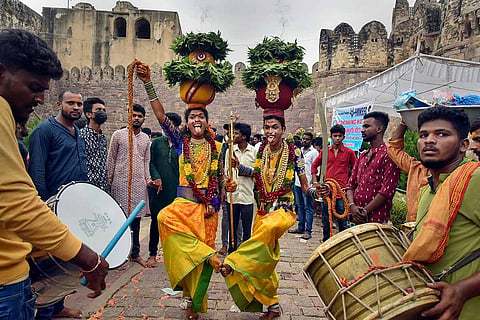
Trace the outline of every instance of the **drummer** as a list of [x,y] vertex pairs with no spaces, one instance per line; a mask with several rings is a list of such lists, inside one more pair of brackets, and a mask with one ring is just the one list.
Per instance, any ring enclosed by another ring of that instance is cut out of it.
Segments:
[[[29,173],[41,198],[46,201],[58,192],[58,188],[73,181],[87,181],[87,163],[84,139],[74,122],[81,117],[83,110],[83,100],[81,94],[73,88],[60,93],[57,104],[60,110],[57,116],[51,116],[34,129],[30,138],[30,152]],[[65,307],[63,299],[51,306],[39,308],[36,316],[36,320],[41,320],[64,316],[78,318],[82,316],[82,312],[77,309]]]
[[436,306],[424,312],[424,316],[446,319],[477,319],[480,309],[480,253],[480,199],[477,194],[480,187],[480,171],[478,162],[469,161],[465,156],[468,146],[469,121],[465,111],[442,106],[435,106],[424,111],[418,116],[419,137],[417,145],[422,164],[430,170],[427,185],[422,188],[418,202],[417,226],[414,236],[414,240],[404,256],[404,261],[417,261],[422,263],[441,281],[428,286],[441,292],[441,300]]
[[[88,281],[88,287],[94,291],[89,297],[98,296],[105,287],[104,279],[108,269],[108,263],[96,253],[81,243],[55,215],[40,198],[26,170],[21,157],[15,135],[15,123],[27,121],[35,106],[44,102],[44,92],[49,89],[50,79],[59,79],[63,74],[60,62],[55,54],[42,39],[24,30],[6,29],[0,32],[0,135],[2,139],[0,146],[0,164],[2,171],[0,178],[0,249],[0,310],[7,313],[6,319],[33,319],[35,298],[30,285],[29,269],[26,257],[34,246],[42,249],[66,261],[70,261],[79,265]],[[44,232],[46,226],[48,226],[48,232]]]

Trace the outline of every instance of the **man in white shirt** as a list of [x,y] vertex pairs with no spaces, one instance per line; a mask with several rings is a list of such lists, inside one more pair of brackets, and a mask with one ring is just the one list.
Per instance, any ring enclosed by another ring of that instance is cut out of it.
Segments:
[[[298,218],[298,225],[297,229],[287,231],[290,233],[303,234],[301,238],[307,240],[311,238],[313,219],[313,199],[304,193],[301,188],[300,181],[297,174],[295,174],[295,184],[294,188],[295,200],[298,210],[297,214]],[[315,159],[319,153],[312,145],[313,138],[313,134],[309,132],[304,132],[302,139],[302,145],[301,151],[302,151],[305,163],[305,172],[308,183],[311,184],[312,180],[311,167]]]
[[[255,202],[254,193],[254,180],[251,175],[247,176],[243,175],[238,169],[234,169],[233,174],[233,178],[237,184],[237,188],[232,197],[233,208],[234,240],[234,247],[231,246],[231,239],[228,239],[229,243],[228,253],[232,252],[236,250],[240,243],[250,238],[251,234],[252,222],[254,214],[254,206]],[[236,162],[249,167],[253,167],[256,158],[257,152],[254,147],[248,143],[251,133],[251,126],[244,123],[235,123],[234,129],[234,147],[233,149]],[[230,196],[227,192],[226,198],[226,202],[224,215],[230,216]],[[243,235],[241,240],[237,231],[240,219],[242,223]],[[229,155],[228,150],[225,159],[225,173],[228,173]]]

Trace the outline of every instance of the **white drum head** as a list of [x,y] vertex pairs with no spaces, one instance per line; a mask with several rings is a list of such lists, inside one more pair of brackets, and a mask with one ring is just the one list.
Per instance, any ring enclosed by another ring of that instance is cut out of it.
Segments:
[[[84,243],[100,255],[127,219],[123,211],[119,205],[110,195],[99,188],[89,183],[78,182],[67,185],[57,195],[57,201],[55,207],[55,211],[60,220],[67,225],[71,232],[76,236]],[[123,264],[128,258],[132,245],[131,232],[129,227],[106,258],[111,268],[116,268]]]

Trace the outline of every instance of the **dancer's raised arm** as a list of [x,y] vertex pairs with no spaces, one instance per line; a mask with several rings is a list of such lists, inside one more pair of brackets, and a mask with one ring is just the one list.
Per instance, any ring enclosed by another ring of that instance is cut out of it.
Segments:
[[160,101],[159,101],[152,83],[150,73],[150,67],[146,64],[140,62],[137,66],[137,77],[144,83],[144,87],[147,93],[150,103],[155,115],[161,125],[165,120],[165,111],[163,106]]

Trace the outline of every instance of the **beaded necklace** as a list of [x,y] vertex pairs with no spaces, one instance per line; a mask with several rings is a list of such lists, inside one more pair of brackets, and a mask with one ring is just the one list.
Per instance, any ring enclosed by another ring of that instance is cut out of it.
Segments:
[[259,192],[260,208],[257,213],[264,216],[267,212],[265,207],[268,203],[272,203],[280,197],[292,191],[292,187],[295,167],[295,147],[293,143],[289,141],[288,143],[284,141],[282,143],[282,158],[288,155],[287,161],[283,160],[282,159],[280,169],[278,169],[277,180],[273,186],[271,192],[267,192],[265,186],[265,178],[263,172],[262,172],[266,164],[264,156],[264,150],[268,143],[268,141],[264,141],[261,146],[257,154],[257,157],[254,166],[254,177],[256,186]]
[[212,200],[216,195],[218,168],[218,152],[214,138],[208,129],[205,132],[205,138],[209,146],[209,154],[207,166],[205,167],[204,174],[202,177],[203,182],[199,182],[199,184],[203,183],[208,175],[210,177],[205,194],[201,192],[196,181],[192,165],[192,161],[190,153],[191,149],[191,137],[189,132],[185,132],[183,136],[183,162],[186,179],[192,189],[193,193],[198,200],[208,206],[204,216],[208,218],[215,214],[214,208],[211,204]]
[[[272,152],[269,145],[266,146],[264,154],[262,158],[263,176],[264,180],[270,185],[272,186],[272,192],[278,186],[282,184],[284,176],[288,162],[288,147],[287,143],[283,140],[282,146],[279,150]],[[274,168],[271,168],[271,160],[276,157],[276,162]],[[281,179],[276,184],[278,176]]]
[[[206,180],[209,174],[209,169],[211,165],[211,146],[209,143],[203,142],[204,143],[200,143],[203,145],[202,150],[204,154],[202,158],[198,159],[197,158],[197,153],[196,155],[194,151],[193,157],[190,157],[193,175],[195,176],[195,175],[199,172],[197,171],[202,169],[202,165],[206,160],[207,162],[204,168],[207,168],[207,170],[203,170],[202,176],[199,182],[195,181],[197,185],[202,185]],[[189,149],[193,151],[194,149],[194,145],[191,140],[189,144]]]

